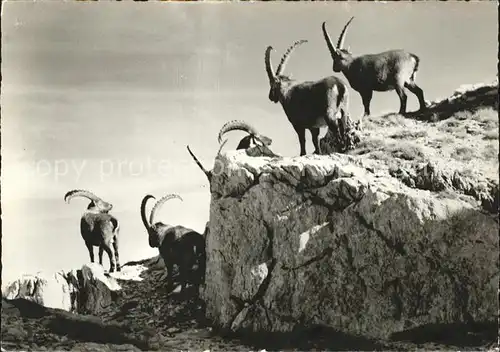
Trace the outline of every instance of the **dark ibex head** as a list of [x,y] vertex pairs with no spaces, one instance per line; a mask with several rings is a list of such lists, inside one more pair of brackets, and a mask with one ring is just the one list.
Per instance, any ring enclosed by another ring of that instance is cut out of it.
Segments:
[[72,198],[77,197],[85,197],[91,201],[88,206],[87,210],[95,211],[96,212],[107,213],[112,210],[113,206],[112,204],[104,201],[91,192],[84,190],[71,190],[65,194],[64,199],[68,204]]
[[300,40],[293,43],[287,50],[283,56],[280,63],[277,68],[275,73],[273,70],[271,58],[271,53],[273,49],[271,46],[268,46],[265,52],[265,59],[266,71],[269,79],[270,85],[269,98],[273,103],[278,103],[280,99],[283,84],[291,82],[291,78],[282,74],[290,55],[294,49],[298,46],[307,42],[307,40]]
[[[175,194],[169,194],[159,199],[153,207],[151,211],[149,219],[150,231],[148,231],[149,237],[149,245],[152,247],[160,247],[160,239],[159,234],[157,230],[157,224],[155,221],[156,214],[165,202],[171,199],[176,198],[182,201],[183,200],[179,195]],[[155,197],[150,196],[153,198]]]
[[149,223],[152,226],[156,225],[155,224],[155,218],[157,213],[165,202],[171,199],[175,198],[180,200],[183,201],[183,200],[179,195],[175,194],[169,194],[159,199],[153,207],[150,214]]
[[324,37],[332,57],[333,61],[333,72],[341,72],[343,68],[345,68],[352,57],[351,53],[347,50],[343,48],[346,32],[349,25],[354,18],[355,17],[351,17],[351,18],[344,27],[340,35],[336,46],[333,46],[332,42],[326,28],[326,22],[323,22],[322,27]]

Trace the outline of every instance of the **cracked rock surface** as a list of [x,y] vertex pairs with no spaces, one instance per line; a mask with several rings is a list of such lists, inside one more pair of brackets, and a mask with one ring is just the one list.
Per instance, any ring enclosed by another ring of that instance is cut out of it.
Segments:
[[353,156],[340,154],[287,158],[251,157],[240,151],[230,151],[218,156],[219,172],[211,182],[210,234],[207,240],[207,264],[206,285],[203,293],[207,317],[219,326],[237,331],[286,332],[301,327],[321,325],[346,333],[380,338],[428,324],[442,324],[491,321],[497,318],[498,270],[498,221],[481,208],[481,204],[472,196],[447,193],[409,187],[397,177],[392,177],[387,169],[377,173]]

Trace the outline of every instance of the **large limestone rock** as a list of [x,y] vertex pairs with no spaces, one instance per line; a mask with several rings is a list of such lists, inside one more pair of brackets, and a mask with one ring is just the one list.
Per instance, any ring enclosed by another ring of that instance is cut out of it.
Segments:
[[83,314],[97,314],[117,297],[117,293],[121,288],[117,279],[128,280],[142,280],[138,275],[147,268],[141,265],[125,266],[121,272],[107,274],[101,265],[94,263],[83,265],[81,269],[66,272],[62,271],[54,273],[48,273],[40,272],[34,275],[25,275],[6,286],[2,293],[4,298],[11,299],[23,298],[32,301],[49,308],[56,308],[71,312]]
[[298,326],[325,325],[347,333],[381,337],[426,324],[494,320],[497,314],[498,266],[498,226],[495,218],[482,212],[480,202],[472,196],[410,188],[387,172],[380,172],[365,168],[353,157],[339,154],[290,158],[251,157],[240,151],[231,151],[218,156],[217,163],[220,169],[211,182],[212,193],[207,251],[207,276],[203,296],[206,302],[208,317],[223,328],[258,331],[290,331]]
[[40,304],[49,308],[58,308],[68,311],[72,311],[76,309],[75,303],[77,291],[77,284],[76,277],[71,273],[61,272],[52,273],[40,273],[33,275],[25,275],[11,283],[3,290],[3,296],[8,299],[24,298]]

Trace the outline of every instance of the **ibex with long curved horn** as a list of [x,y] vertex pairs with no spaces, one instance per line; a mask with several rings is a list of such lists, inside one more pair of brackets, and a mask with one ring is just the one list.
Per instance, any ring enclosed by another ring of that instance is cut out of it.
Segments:
[[269,98],[274,103],[280,102],[290,122],[297,133],[300,145],[300,155],[306,155],[305,140],[305,130],[308,129],[311,133],[313,144],[315,148],[314,154],[321,154],[320,146],[318,139],[321,127],[328,126],[334,134],[339,134],[338,117],[345,121],[348,117],[348,91],[344,82],[339,78],[332,76],[315,81],[298,82],[282,74],[290,55],[297,46],[307,42],[307,40],[299,40],[289,47],[283,56],[275,72],[272,67],[271,56],[272,47],[268,46],[265,52],[265,63],[270,85]]
[[253,144],[255,145],[259,143],[264,146],[268,146],[272,143],[272,139],[266,136],[259,134],[257,130],[252,126],[244,121],[238,120],[232,120],[223,125],[218,135],[218,142],[221,143],[223,135],[231,131],[238,130],[244,131],[248,133],[248,135],[241,139],[236,149],[238,150],[243,149],[247,149]]
[[68,204],[73,197],[83,197],[87,198],[91,201],[88,206],[86,212],[82,215],[80,225],[81,234],[89,252],[91,262],[94,262],[94,257],[93,246],[99,246],[99,264],[102,265],[103,254],[104,250],[108,254],[110,261],[110,267],[109,272],[120,271],[119,256],[118,250],[119,244],[119,221],[108,212],[113,208],[112,204],[104,201],[91,192],[84,190],[72,190],[65,194],[64,199]]
[[[257,132],[255,128],[246,122],[239,120],[232,120],[223,125],[219,132],[218,139],[220,144],[223,135],[228,132],[236,130],[242,130],[250,134],[241,139],[236,149],[239,150],[245,150],[247,155],[252,156],[280,157],[276,154],[268,147],[272,144],[272,139]],[[222,147],[222,145],[219,150],[219,154]]]
[[[173,269],[174,265],[178,266],[181,288],[182,293],[189,282],[194,283],[199,286],[204,280],[206,263],[205,244],[205,239],[203,235],[191,229],[178,225],[174,226],[160,222],[155,222],[155,218],[157,213],[165,202],[171,199],[183,200],[178,194],[168,194],[157,201],[152,209],[148,220],[146,216],[146,205],[149,199],[154,199],[155,197],[151,195],[146,195],[141,202],[141,219],[148,232],[148,238],[150,247],[158,249],[167,269],[167,279],[168,289],[170,290],[174,287],[173,276]],[[198,274],[194,281],[191,275],[196,265]]]
[[417,96],[420,106],[420,111],[426,108],[423,91],[415,82],[415,78],[418,68],[420,60],[418,56],[412,53],[402,50],[392,50],[383,52],[376,54],[371,54],[354,57],[349,51],[343,48],[347,28],[354,18],[353,16],[344,27],[340,35],[336,46],[333,45],[326,28],[326,24],[324,21],[322,26],[323,34],[332,57],[333,61],[333,72],[342,72],[349,82],[352,88],[359,93],[362,99],[364,107],[364,115],[370,115],[370,104],[372,97],[374,91],[385,91],[396,90],[400,100],[400,108],[399,113],[403,115],[406,111],[407,96],[405,92],[405,88]]

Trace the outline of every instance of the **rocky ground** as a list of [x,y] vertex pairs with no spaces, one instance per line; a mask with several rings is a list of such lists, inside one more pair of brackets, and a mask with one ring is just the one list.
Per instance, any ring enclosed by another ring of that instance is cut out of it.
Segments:
[[[359,134],[361,141],[354,149],[346,153],[353,156],[352,163],[399,179],[408,187],[436,192],[454,193],[458,196],[464,195],[471,196],[481,203],[484,209],[490,213],[497,213],[498,207],[499,133],[498,106],[498,80],[488,84],[466,85],[458,89],[450,97],[431,103],[426,112],[410,112],[405,116],[397,114],[388,114],[381,116],[372,116],[363,118],[363,129]],[[321,142],[323,149],[331,150],[329,144],[330,132]]]
[[213,330],[209,322],[204,319],[204,304],[192,290],[182,297],[177,291],[168,295],[165,290],[164,271],[161,261],[155,265],[156,259],[142,262],[149,269],[141,274],[143,281],[119,281],[122,288],[112,304],[108,306],[97,316],[76,315],[62,310],[47,308],[24,299],[2,300],[2,320],[1,324],[2,350],[9,351],[19,350],[30,351],[57,350],[89,351],[194,350],[199,351],[236,350],[240,351],[275,350],[422,350],[492,350],[496,345],[497,328],[495,324],[480,324],[468,326],[436,326],[404,333],[387,340],[376,340],[350,336],[318,327],[304,331],[285,334],[234,336]]

